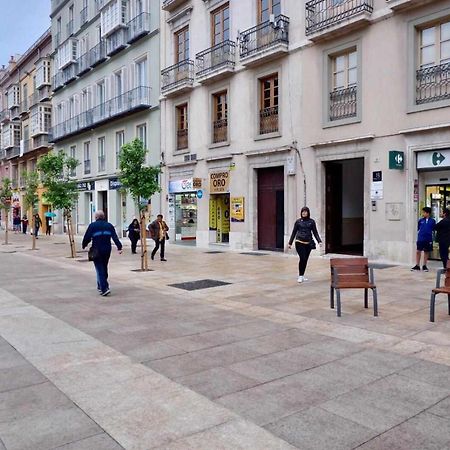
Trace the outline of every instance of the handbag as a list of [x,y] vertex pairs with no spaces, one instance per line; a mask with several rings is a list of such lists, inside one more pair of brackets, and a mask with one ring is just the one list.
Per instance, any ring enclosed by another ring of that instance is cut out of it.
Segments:
[[88,251],[88,260],[91,261],[95,261],[99,256],[99,252],[97,248],[91,246]]
[[168,240],[169,240],[169,235],[167,231],[165,233],[165,239]]

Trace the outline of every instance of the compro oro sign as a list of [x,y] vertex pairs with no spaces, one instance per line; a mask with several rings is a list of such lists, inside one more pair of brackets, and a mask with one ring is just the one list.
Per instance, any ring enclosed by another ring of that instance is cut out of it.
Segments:
[[433,169],[450,168],[450,149],[443,149],[441,150],[418,152],[417,155],[417,169]]
[[229,193],[229,187],[230,173],[227,169],[227,171],[216,172],[210,173],[210,194]]

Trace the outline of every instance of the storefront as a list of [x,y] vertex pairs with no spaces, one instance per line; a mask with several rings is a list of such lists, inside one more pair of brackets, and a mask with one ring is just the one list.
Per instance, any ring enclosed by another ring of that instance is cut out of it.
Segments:
[[202,188],[202,180],[198,178],[190,178],[188,179],[169,181],[168,222],[170,230],[175,230],[175,241],[196,241],[198,213],[197,202],[197,192]]
[[209,209],[209,219],[210,243],[229,243],[230,239],[230,195],[229,191],[230,177],[230,173],[227,169],[223,171],[210,173],[209,178],[209,188],[210,192]]

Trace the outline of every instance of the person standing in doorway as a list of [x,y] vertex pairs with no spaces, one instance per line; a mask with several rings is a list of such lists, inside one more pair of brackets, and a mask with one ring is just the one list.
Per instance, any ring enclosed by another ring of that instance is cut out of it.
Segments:
[[85,249],[92,240],[91,248],[89,251],[95,267],[97,275],[97,288],[102,296],[107,296],[111,293],[108,281],[108,265],[111,253],[111,239],[113,240],[120,255],[122,252],[122,244],[119,239],[113,225],[106,221],[104,212],[100,210],[95,213],[95,222],[91,223],[85,233],[82,243],[82,248]]
[[450,245],[450,209],[445,208],[442,213],[442,220],[437,223],[435,227],[436,233],[436,240],[439,245],[439,252],[442,263],[444,268],[448,267],[447,266],[449,249]]
[[418,227],[416,259],[416,265],[410,269],[413,271],[420,271],[420,265],[422,252],[424,256],[423,259],[423,263],[422,270],[428,273],[427,261],[428,263],[429,254],[432,250],[433,232],[436,226],[436,222],[431,216],[431,207],[424,207],[422,210],[422,218],[418,222]]
[[161,261],[167,261],[165,258],[165,242],[168,237],[167,233],[169,229],[166,223],[163,219],[163,215],[159,214],[156,220],[152,222],[149,226],[150,233],[152,238],[155,242],[155,246],[151,254],[151,259],[154,260],[156,253],[160,248],[160,257]]
[[140,239],[140,228],[139,221],[135,218],[129,226],[128,229],[128,236],[131,242],[131,246],[132,254],[136,254],[136,250],[137,244]]
[[38,238],[38,236],[39,230],[42,225],[42,221],[40,218],[39,214],[36,213],[34,217],[34,234],[37,240]]
[[25,234],[27,233],[28,224],[29,222],[26,215],[24,215],[21,222],[22,222],[22,233]]
[[289,242],[289,249],[291,248],[295,239],[295,247],[299,257],[299,265],[298,267],[299,271],[298,282],[302,283],[308,279],[304,276],[311,250],[316,248],[313,236],[319,245],[323,243],[318,233],[315,221],[310,216],[310,211],[308,207],[304,207],[301,209],[300,218],[295,222]]

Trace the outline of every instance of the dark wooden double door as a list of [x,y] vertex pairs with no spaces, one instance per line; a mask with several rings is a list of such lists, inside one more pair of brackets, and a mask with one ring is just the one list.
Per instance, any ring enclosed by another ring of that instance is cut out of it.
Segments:
[[258,248],[263,250],[282,251],[284,247],[284,167],[272,167],[257,170],[257,179],[258,211],[257,215],[258,219]]

